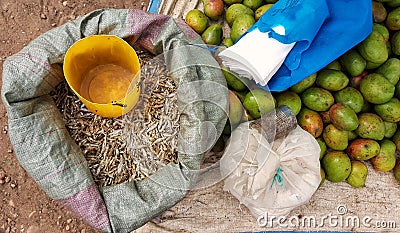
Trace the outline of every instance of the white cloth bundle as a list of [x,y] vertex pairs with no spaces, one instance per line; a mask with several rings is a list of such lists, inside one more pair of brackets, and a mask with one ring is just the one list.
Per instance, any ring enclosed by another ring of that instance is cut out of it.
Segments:
[[[271,78],[281,66],[286,57],[296,43],[284,44],[269,36],[269,33],[260,32],[258,28],[248,33],[235,44],[232,46],[222,51],[219,55],[224,65],[234,72],[242,76],[255,81],[257,84],[266,85]],[[272,29],[277,33],[283,35],[285,34],[285,30],[283,26],[278,26]]]
[[312,196],[317,189],[321,180],[319,156],[320,148],[316,140],[308,133],[299,127],[291,131],[287,137],[275,140],[271,145],[257,129],[250,128],[249,122],[241,124],[233,131],[228,145],[220,162],[220,169],[222,177],[225,178],[224,183],[224,190],[228,191],[232,194],[243,204],[247,207],[256,218],[267,213],[270,215],[279,216],[287,215],[294,208],[307,202]]

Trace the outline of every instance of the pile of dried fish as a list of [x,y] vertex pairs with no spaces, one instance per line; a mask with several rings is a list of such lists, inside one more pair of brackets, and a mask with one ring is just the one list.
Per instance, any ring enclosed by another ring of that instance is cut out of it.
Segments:
[[61,83],[52,95],[63,117],[66,126],[71,136],[80,147],[83,152],[95,182],[99,186],[108,186],[132,180],[141,180],[156,172],[160,168],[171,162],[176,162],[177,156],[177,140],[179,129],[179,115],[177,106],[176,85],[175,81],[170,77],[162,61],[155,59],[145,52],[138,52],[141,63],[141,96],[134,109],[122,117],[110,119],[103,118],[90,112],[72,91],[65,82]]

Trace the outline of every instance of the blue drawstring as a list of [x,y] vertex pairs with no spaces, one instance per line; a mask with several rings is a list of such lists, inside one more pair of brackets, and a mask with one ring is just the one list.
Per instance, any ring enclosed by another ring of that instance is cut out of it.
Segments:
[[283,185],[283,179],[281,175],[281,174],[283,171],[279,166],[278,168],[275,175],[274,176],[272,183],[270,188],[272,188],[272,186],[273,186],[275,182],[278,182],[279,187],[282,187]]

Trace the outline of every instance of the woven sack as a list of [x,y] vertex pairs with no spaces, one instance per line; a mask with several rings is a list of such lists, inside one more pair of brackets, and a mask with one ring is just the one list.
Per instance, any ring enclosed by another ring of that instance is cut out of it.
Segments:
[[[216,91],[215,85],[199,85],[203,82],[210,82],[226,87],[225,80],[221,71],[215,68],[218,64],[209,51],[202,49],[189,50],[191,43],[202,43],[200,37],[181,20],[162,15],[152,14],[140,10],[120,9],[104,9],[95,11],[47,32],[37,38],[15,55],[11,56],[4,62],[1,97],[8,113],[9,134],[17,158],[22,166],[46,193],[60,204],[73,211],[94,227],[105,232],[129,232],[139,227],[180,201],[192,186],[194,181],[190,171],[200,168],[204,153],[196,153],[198,142],[208,135],[207,129],[214,128],[214,134],[220,134],[226,121],[227,97],[227,88]],[[155,55],[167,52],[166,61],[170,61],[170,68],[177,69],[178,79],[178,87],[183,86],[195,87],[188,91],[179,93],[178,102],[186,106],[180,110],[180,133],[182,137],[179,143],[178,164],[169,164],[148,178],[140,181],[132,181],[108,187],[98,188],[95,184],[83,154],[66,129],[60,113],[49,94],[59,84],[63,81],[62,63],[67,50],[73,43],[82,38],[97,34],[117,35],[133,45],[139,45]],[[184,100],[200,100],[189,102]]]

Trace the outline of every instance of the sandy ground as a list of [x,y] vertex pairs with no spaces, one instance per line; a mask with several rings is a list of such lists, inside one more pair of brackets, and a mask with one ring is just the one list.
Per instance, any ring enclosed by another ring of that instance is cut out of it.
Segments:
[[[98,232],[85,223],[73,213],[60,206],[48,197],[29,176],[19,164],[12,150],[7,131],[7,115],[4,107],[1,102],[0,107],[0,233],[19,232],[38,233],[55,232]],[[0,0],[0,73],[2,73],[3,62],[9,56],[17,52],[38,36],[52,28],[60,25],[79,16],[101,8],[127,8],[146,9],[148,0],[135,0],[131,1],[117,0],[82,0],[78,1],[40,0]]]

